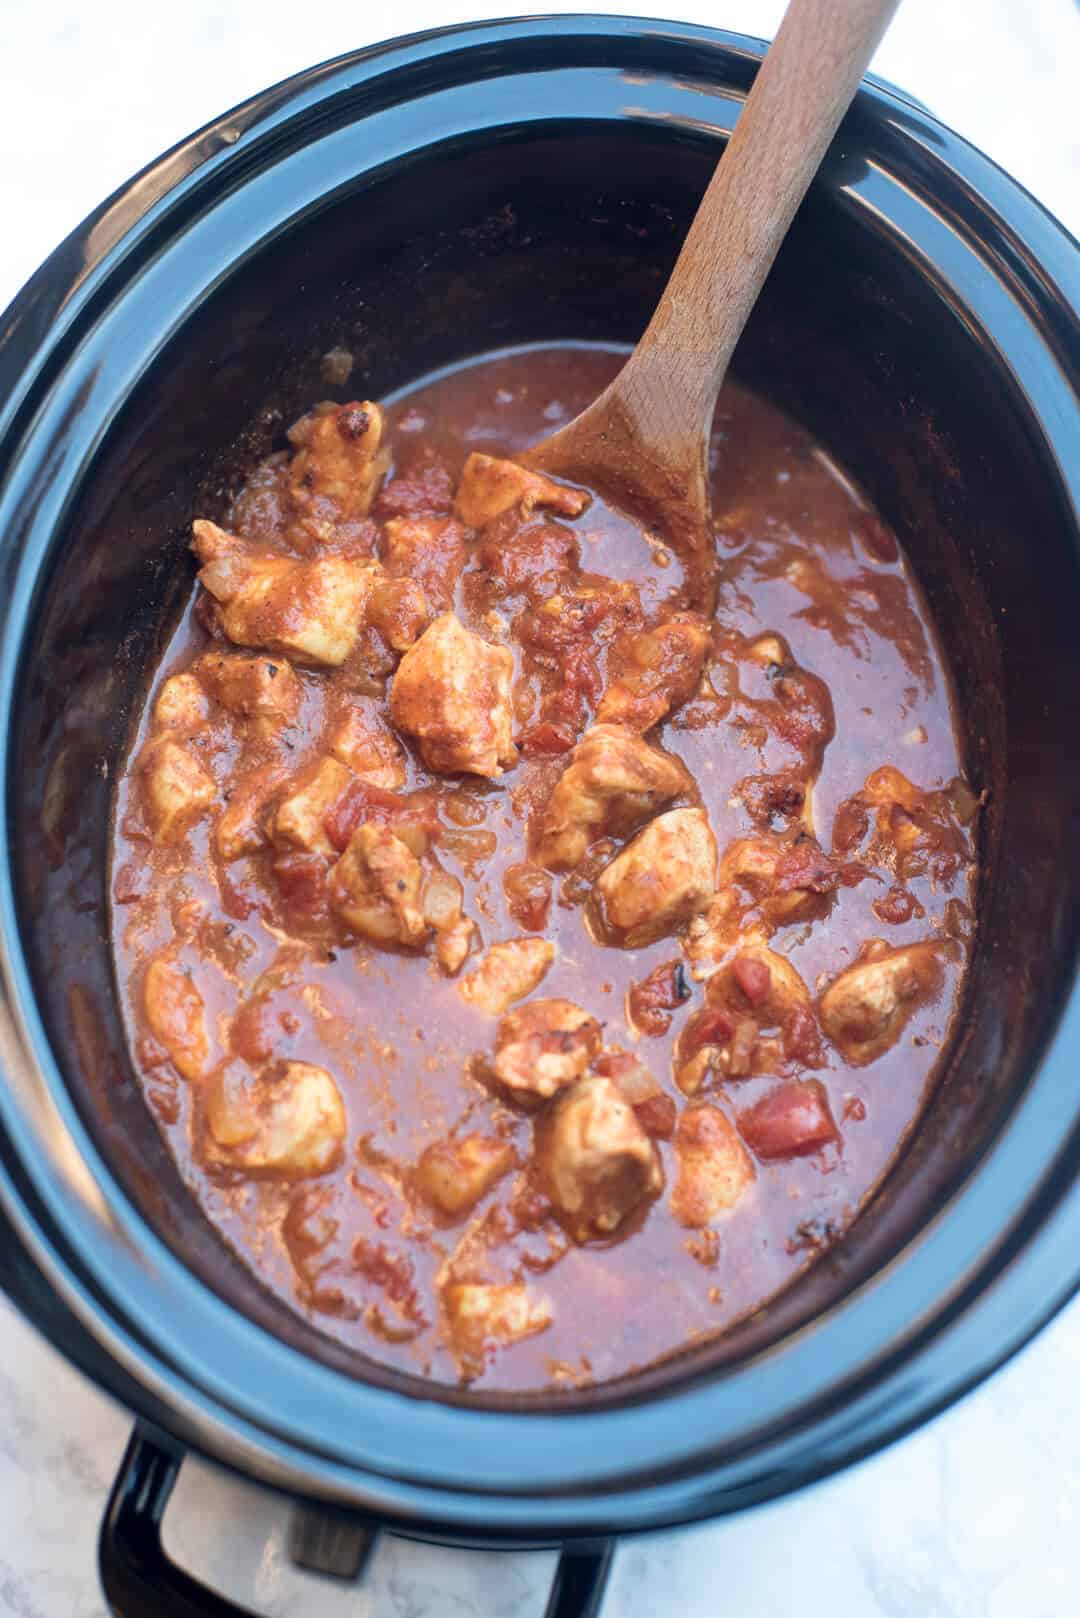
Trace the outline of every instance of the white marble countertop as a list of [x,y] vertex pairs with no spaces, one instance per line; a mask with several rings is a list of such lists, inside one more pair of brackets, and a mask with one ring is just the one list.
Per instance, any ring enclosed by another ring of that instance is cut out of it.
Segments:
[[[800,1496],[714,1525],[627,1541],[618,1551],[603,1618],[779,1618],[1069,1618],[1080,1611],[1080,1308],[1077,1302],[996,1378],[927,1428],[869,1462]],[[93,6],[0,0],[3,69],[0,102],[0,308],[67,231],[104,196],[158,152],[245,96],[309,64],[382,37],[392,29],[388,13],[335,0],[302,10],[275,0],[191,0],[168,15],[141,0],[97,0]],[[907,0],[873,67],[916,95],[1023,181],[1076,234],[1080,234],[1080,136],[1075,90],[1080,78],[1080,14],[1069,0]],[[96,1535],[103,1504],[128,1434],[129,1418],[70,1369],[0,1301],[0,1614],[24,1618],[93,1618],[104,1611],[96,1577]],[[540,1618],[551,1571],[551,1555],[478,1555],[383,1541],[358,1588],[325,1585],[291,1569],[285,1550],[286,1506],[272,1497],[189,1461],[166,1522],[172,1553],[194,1572],[260,1614],[356,1618]],[[781,0],[656,0],[652,6],[592,2],[543,9],[671,13],[765,36],[775,31]],[[398,32],[514,9],[491,0],[410,0],[393,17]]]

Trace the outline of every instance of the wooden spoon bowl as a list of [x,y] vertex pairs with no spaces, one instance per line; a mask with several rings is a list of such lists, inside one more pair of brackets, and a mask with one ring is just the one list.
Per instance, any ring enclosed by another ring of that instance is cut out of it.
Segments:
[[775,41],[765,57],[647,330],[615,379],[586,411],[522,457],[531,468],[587,486],[662,538],[684,561],[700,585],[698,606],[710,612],[715,604],[717,563],[711,518],[708,448],[715,405],[732,354],[782,242],[899,0],[791,0]]

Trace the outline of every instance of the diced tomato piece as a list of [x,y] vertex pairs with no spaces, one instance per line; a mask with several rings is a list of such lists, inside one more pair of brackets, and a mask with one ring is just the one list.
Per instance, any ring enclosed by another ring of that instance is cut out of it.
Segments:
[[631,1106],[636,1107],[653,1097],[662,1093],[660,1084],[642,1061],[632,1052],[615,1049],[601,1052],[592,1063],[592,1072],[613,1079],[624,1098]]
[[603,682],[597,665],[591,654],[583,647],[574,644],[566,651],[561,660],[561,680],[557,688],[545,697],[542,710],[546,719],[572,727],[575,733],[583,724],[587,715],[587,707],[594,707],[602,694]]
[[326,877],[327,873],[326,861],[318,854],[300,852],[280,856],[273,862],[273,869],[284,903],[293,911],[312,918],[323,917],[327,911]]
[[323,826],[330,841],[339,852],[343,852],[357,826],[368,817],[368,808],[373,796],[373,789],[361,781],[354,779],[349,784],[337,802],[323,818]]
[[644,980],[631,986],[629,993],[629,1010],[632,1021],[639,1030],[647,1035],[658,1036],[667,1032],[671,1023],[671,1011],[689,999],[691,994],[684,967],[680,961],[670,961],[657,966]]
[[759,1158],[766,1161],[810,1154],[840,1139],[839,1132],[831,1114],[826,1093],[822,1084],[817,1080],[786,1081],[776,1087],[753,1106],[739,1113],[738,1126],[743,1138]]
[[727,1012],[719,1008],[705,1008],[690,1020],[682,1037],[681,1054],[686,1059],[705,1046],[723,1044],[731,1040],[735,1032],[735,1022]]
[[783,1046],[785,1056],[791,1061],[812,1067],[825,1065],[818,1026],[813,1014],[808,1008],[798,1007],[790,1015],[783,1028]]
[[364,822],[413,822],[423,829],[431,841],[437,840],[440,828],[436,807],[431,799],[419,794],[400,794],[353,779],[332,809],[324,816],[323,825],[329,840],[339,852],[343,852],[357,827]]
[[548,721],[542,721],[534,725],[521,736],[519,746],[522,754],[528,757],[539,756],[554,756],[562,754],[572,749],[576,739],[574,732],[564,724]]
[[762,1006],[768,998],[772,988],[772,979],[770,969],[766,963],[745,952],[737,953],[732,962],[732,975],[736,983],[749,1004],[754,1007]]
[[669,1139],[674,1135],[677,1112],[675,1103],[671,1096],[659,1093],[636,1105],[633,1110],[638,1121],[647,1134],[654,1138]]
[[559,595],[559,610],[552,610],[547,602],[539,609],[526,611],[516,620],[515,627],[519,639],[532,650],[557,656],[573,648],[584,648],[603,627],[607,633],[616,626],[607,621],[637,609],[636,590],[607,579],[602,588],[581,590],[569,589]]
[[559,525],[546,523],[524,528],[520,527],[520,516],[516,508],[508,517],[509,532],[500,532],[502,525],[498,522],[487,530],[485,541],[476,551],[476,564],[493,578],[499,580],[508,595],[529,592],[543,581],[552,586],[557,576],[573,574],[580,562],[578,542],[572,531]]
[[625,1051],[613,1050],[601,1052],[592,1063],[593,1072],[616,1080],[622,1075],[633,1071],[636,1067],[641,1066],[636,1057]]
[[567,685],[580,692],[590,704],[595,705],[603,692],[603,681],[594,659],[584,647],[578,646],[570,649],[563,658],[562,665],[563,676]]
[[[339,553],[345,560],[367,560],[375,555],[380,533],[378,526],[368,518],[349,526],[344,532]],[[307,545],[303,543],[303,529],[294,529],[290,536],[291,542],[308,554],[313,554],[318,546],[308,535]]]
[[541,711],[555,724],[562,728],[571,728],[575,733],[584,726],[585,715],[579,692],[569,686],[562,684],[544,697]]
[[805,785],[801,779],[787,774],[761,774],[746,777],[737,784],[737,791],[749,815],[758,825],[771,826],[778,822],[782,824],[792,821],[802,813],[805,800]]
[[659,1083],[637,1056],[627,1051],[603,1051],[593,1062],[592,1071],[613,1081],[647,1133],[655,1137],[669,1139],[674,1132],[676,1117],[675,1101],[663,1091]]
[[377,497],[374,506],[374,515],[381,519],[405,517],[410,518],[446,514],[451,511],[453,502],[453,483],[448,469],[441,462],[435,461],[429,464],[411,468],[405,476],[396,477],[384,486]]
[[778,864],[774,885],[775,891],[781,893],[801,889],[822,893],[834,891],[840,879],[840,873],[834,861],[810,838],[803,838],[785,848]]
[[873,901],[872,908],[880,920],[893,925],[900,925],[909,921],[921,907],[909,890],[899,885],[893,885],[885,895]]

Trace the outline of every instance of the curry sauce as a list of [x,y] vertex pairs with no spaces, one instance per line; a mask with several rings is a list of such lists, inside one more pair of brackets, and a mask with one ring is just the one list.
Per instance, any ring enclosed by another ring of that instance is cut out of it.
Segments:
[[615,373],[620,353],[574,346],[506,352],[437,376],[388,401],[318,402],[238,491],[223,522],[194,521],[191,599],[152,683],[117,795],[112,880],[114,953],[135,1067],[153,1113],[205,1214],[267,1284],[324,1331],[383,1363],[439,1381],[508,1390],[602,1382],[724,1329],[773,1294],[843,1232],[898,1152],[940,1063],[971,946],[975,800],[963,781],[942,651],[893,534],[807,434],[764,400],[728,382],[715,415],[711,460],[720,592],[714,619],[701,618],[680,556],[589,493],[524,471],[513,457],[584,408]]

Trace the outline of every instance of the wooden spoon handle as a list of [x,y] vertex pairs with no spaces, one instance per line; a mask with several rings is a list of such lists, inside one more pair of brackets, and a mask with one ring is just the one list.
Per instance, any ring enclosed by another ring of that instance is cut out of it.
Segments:
[[713,405],[732,353],[784,237],[899,0],[790,0],[782,25],[765,58],[690,229],[670,279],[643,338],[619,378],[618,386],[650,418],[662,400],[669,434],[704,420],[707,432]]

